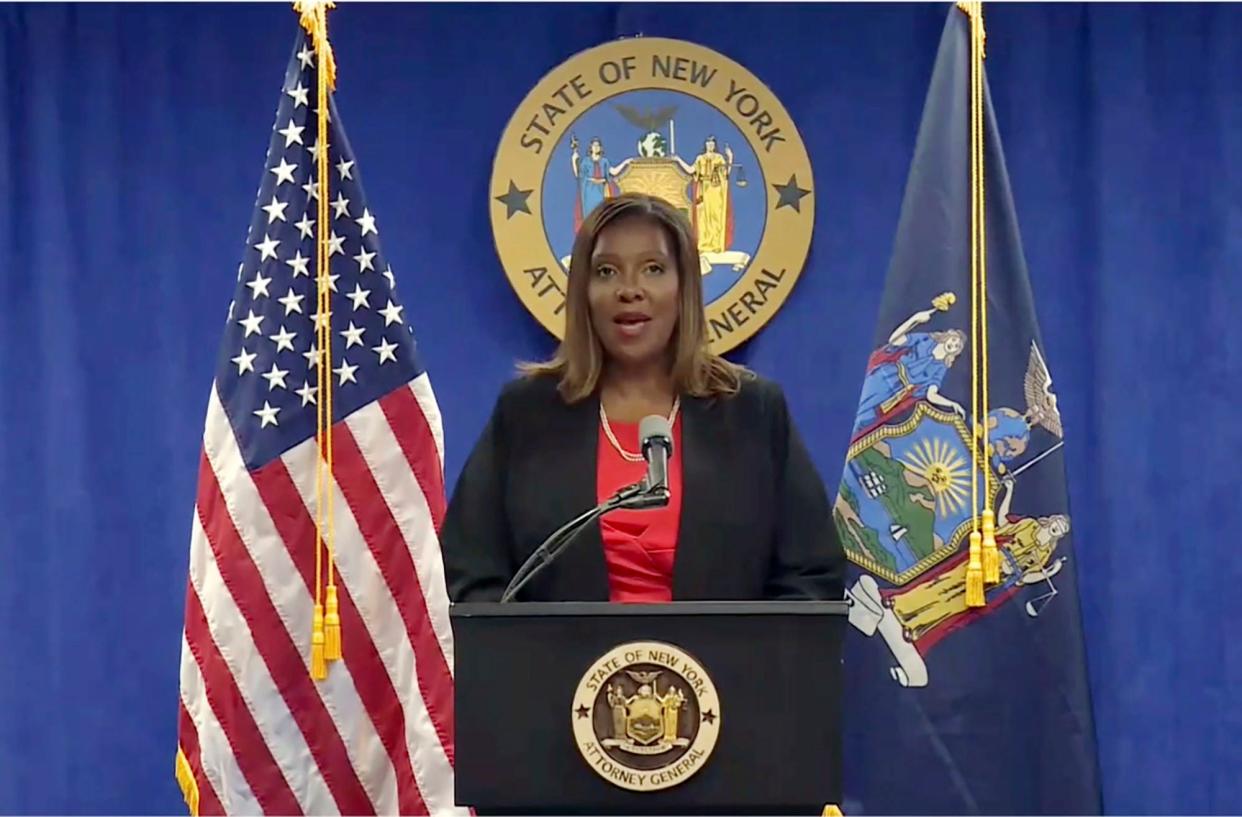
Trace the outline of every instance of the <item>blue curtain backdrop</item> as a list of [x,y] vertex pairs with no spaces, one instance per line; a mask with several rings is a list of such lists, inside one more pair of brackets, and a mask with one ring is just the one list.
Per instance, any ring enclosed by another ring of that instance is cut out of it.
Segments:
[[[286,4],[0,6],[0,686],[0,812],[178,813],[184,810],[173,780],[178,661],[190,524],[206,398],[296,20]],[[1115,813],[1224,813],[1242,809],[1239,617],[1242,431],[1236,420],[1242,383],[1242,8],[1222,5],[993,5],[988,8],[988,71],[1048,356],[1063,414],[1078,564],[1106,809]],[[945,5],[345,5],[331,16],[340,73],[338,100],[445,418],[450,485],[515,360],[548,353],[551,340],[523,310],[498,267],[487,217],[492,156],[507,118],[540,76],[573,53],[624,34],[692,39],[742,62],[783,100],[808,144],[818,187],[813,255],[788,304],[736,358],[781,381],[821,472],[833,486],[841,468]],[[982,776],[1037,774],[1038,758],[1027,768],[977,769]]]

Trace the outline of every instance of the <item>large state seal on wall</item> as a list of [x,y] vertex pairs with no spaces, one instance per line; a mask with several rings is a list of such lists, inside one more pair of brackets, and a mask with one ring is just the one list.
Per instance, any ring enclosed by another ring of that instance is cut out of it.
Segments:
[[577,54],[548,73],[522,101],[502,134],[493,167],[489,207],[495,244],[507,277],[527,310],[557,338],[563,337],[565,297],[570,250],[582,220],[605,199],[631,190],[659,196],[682,211],[692,225],[698,247],[710,341],[717,354],[730,350],[756,334],[785,302],[806,261],[814,222],[815,194],[809,157],[794,123],[776,96],[744,67],[707,48],[681,40],[638,37],[611,42]]

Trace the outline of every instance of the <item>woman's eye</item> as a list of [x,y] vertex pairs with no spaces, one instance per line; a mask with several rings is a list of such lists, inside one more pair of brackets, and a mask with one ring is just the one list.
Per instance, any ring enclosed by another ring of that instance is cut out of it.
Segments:
[[657,264],[650,264],[645,268],[646,274],[656,275],[660,274],[664,271],[662,266]]
[[596,274],[601,277],[608,277],[615,274],[615,269],[611,267],[607,266],[597,267]]

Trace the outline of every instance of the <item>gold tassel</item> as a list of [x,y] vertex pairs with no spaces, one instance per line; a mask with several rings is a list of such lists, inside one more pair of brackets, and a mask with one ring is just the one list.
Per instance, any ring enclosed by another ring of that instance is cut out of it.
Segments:
[[982,514],[983,554],[983,567],[984,581],[988,584],[997,584],[1000,580],[1000,565],[998,548],[995,537],[995,531],[994,512],[990,509],[985,509]]
[[843,817],[843,813],[837,805],[833,804],[826,804],[822,812],[822,817]]
[[322,605],[316,604],[314,609],[313,618],[311,657],[311,677],[316,680],[322,680],[327,677],[327,673],[324,652],[325,644],[324,617]]
[[966,606],[971,607],[980,607],[985,606],[984,585],[984,574],[981,556],[981,545],[982,535],[977,531],[970,533],[969,558],[966,575]]
[[337,589],[334,584],[327,587],[325,626],[325,660],[330,661],[340,660],[341,656],[341,640],[340,623],[338,606]]

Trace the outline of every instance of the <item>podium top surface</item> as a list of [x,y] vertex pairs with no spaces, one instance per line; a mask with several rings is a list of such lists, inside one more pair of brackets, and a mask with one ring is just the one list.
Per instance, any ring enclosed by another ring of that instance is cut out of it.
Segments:
[[587,617],[598,616],[794,616],[848,616],[848,602],[842,601],[695,601],[652,604],[636,603],[588,602],[518,602],[500,603],[488,602],[456,603],[450,606],[450,615],[455,618],[488,617],[536,617],[559,616]]

